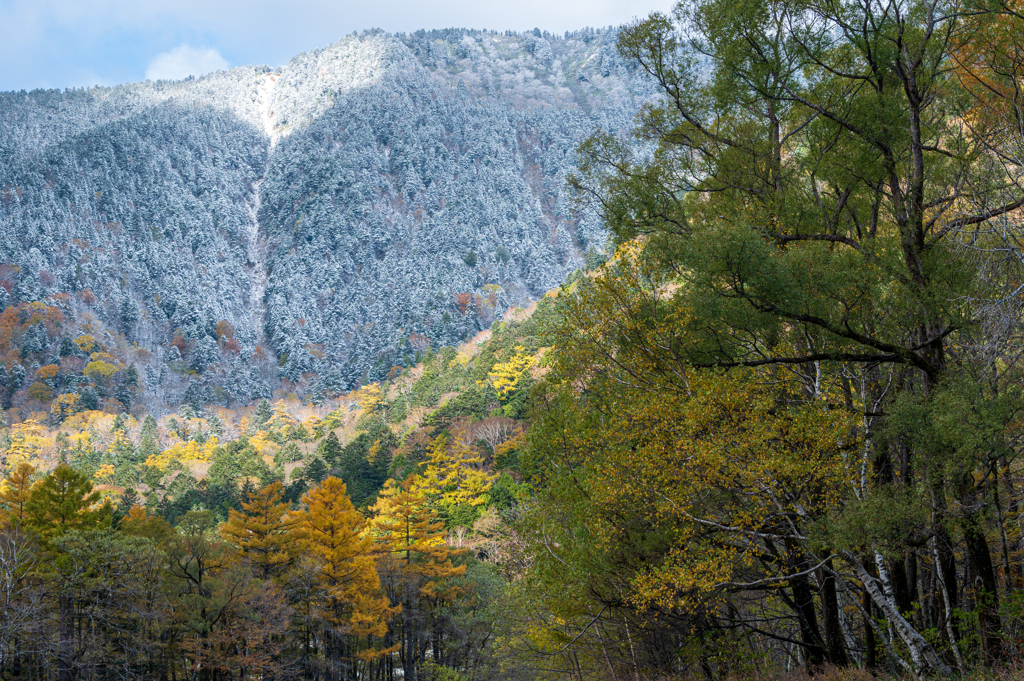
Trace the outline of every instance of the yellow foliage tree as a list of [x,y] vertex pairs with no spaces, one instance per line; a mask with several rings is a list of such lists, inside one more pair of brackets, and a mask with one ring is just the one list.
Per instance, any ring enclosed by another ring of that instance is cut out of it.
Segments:
[[32,486],[31,477],[36,470],[33,466],[26,463],[21,463],[8,475],[0,486],[0,519],[8,521],[16,525],[22,523],[25,518],[25,504],[31,494]]
[[257,568],[264,579],[269,579],[273,573],[290,562],[294,554],[295,544],[294,529],[298,521],[286,517],[290,508],[288,502],[282,502],[282,482],[274,482],[248,495],[248,501],[242,501],[242,513],[230,509],[228,522],[221,526],[220,531],[222,537],[237,548]]
[[535,364],[534,357],[526,352],[524,346],[515,346],[513,355],[508,361],[495,364],[489,373],[487,382],[491,385],[500,397],[505,397],[516,389],[528,370]]
[[383,394],[382,389],[379,383],[372,383],[363,387],[355,393],[354,397],[360,409],[363,414],[374,414],[383,400]]
[[441,435],[434,440],[428,450],[426,460],[420,464],[425,469],[421,476],[416,479],[416,488],[433,502],[446,507],[451,507],[466,504],[477,507],[487,501],[486,493],[497,476],[489,474],[481,467],[483,460],[482,456],[468,446],[458,437],[452,438],[450,444],[448,435]]
[[16,467],[20,464],[38,461],[44,449],[51,446],[53,442],[51,438],[43,437],[43,427],[32,418],[22,423],[12,426],[10,430],[11,443],[5,454],[4,463],[8,470]]
[[310,415],[302,421],[301,426],[309,433],[315,433],[318,429],[320,427],[321,421],[316,415]]
[[69,429],[84,430],[95,424],[102,419],[107,418],[108,414],[99,410],[88,410],[78,412],[70,416],[63,425]]
[[93,475],[93,479],[100,484],[112,484],[115,472],[115,467],[110,464],[102,464]]
[[83,372],[86,376],[95,381],[104,381],[110,378],[118,370],[117,366],[102,360],[96,360],[88,362]]
[[148,457],[145,465],[155,467],[161,470],[165,470],[169,463],[174,459],[182,462],[195,461],[211,461],[214,452],[219,445],[218,437],[212,436],[201,445],[192,439],[186,442],[177,442],[159,454]]
[[389,478],[372,509],[374,515],[369,529],[377,551],[400,557],[407,572],[426,579],[419,587],[426,596],[437,592],[438,580],[464,574],[465,566],[452,566],[451,556],[465,553],[465,549],[451,550],[444,539],[445,523],[438,518],[438,513],[431,507],[422,487],[416,484],[418,478],[414,476],[399,484]]
[[[622,598],[623,614],[643,622],[648,612],[705,613],[747,606],[737,594],[779,584],[780,602],[801,617],[814,610],[797,610],[819,597],[833,624],[840,618],[831,576],[809,577],[810,568],[827,557],[834,527],[825,522],[851,493],[862,449],[856,435],[857,416],[844,407],[839,382],[824,382],[818,399],[808,399],[802,382],[786,383],[786,373],[760,374],[753,370],[724,371],[691,367],[680,356],[697,344],[688,330],[692,313],[685,300],[651,274],[649,263],[620,251],[621,260],[609,267],[611,273],[582,284],[579,293],[564,300],[544,402],[522,442],[546,484],[522,515],[517,529],[529,544],[531,588],[540,587],[554,615],[574,624],[591,620],[594,604]],[[545,622],[534,644],[543,649],[550,630]],[[587,583],[589,592],[573,589]]]
[[272,440],[271,440],[268,432],[264,430],[258,430],[249,440],[250,445],[259,453],[261,454],[265,453],[268,448],[277,444]]
[[75,413],[79,397],[76,393],[66,393],[59,396],[52,402],[50,410],[51,417],[57,421],[62,422],[70,416]]
[[79,432],[68,435],[67,440],[69,446],[68,453],[75,455],[87,454],[93,452],[95,448],[91,434],[87,429]]
[[266,427],[271,430],[279,429],[280,430],[295,428],[300,423],[288,412],[285,400],[279,400],[273,404],[273,412],[271,418],[266,422]]
[[434,629],[432,622],[424,626],[414,626],[414,622],[424,617],[433,617],[438,607],[458,596],[463,590],[448,580],[465,574],[466,565],[454,566],[451,559],[466,550],[452,550],[444,540],[444,525],[413,477],[400,484],[388,479],[372,508],[374,515],[369,529],[379,561],[379,569],[383,577],[385,589],[394,605],[402,608],[402,628],[400,640],[406,676],[417,678],[416,668],[423,665],[424,649],[418,638],[422,631]]
[[319,423],[314,431],[316,438],[320,438],[330,431],[342,426],[345,418],[349,411],[344,405],[327,414]]
[[[357,662],[350,651],[357,650],[359,642],[371,636],[382,637],[387,631],[387,623],[397,611],[380,592],[380,583],[372,555],[371,537],[363,535],[365,520],[353,506],[344,483],[331,475],[321,485],[302,496],[305,509],[296,516],[300,549],[319,564],[319,578],[326,597],[318,605],[320,618],[347,635],[351,646],[346,646],[336,637],[327,637],[328,644],[337,648],[329,652],[336,659],[349,659],[354,666]],[[355,657],[363,661],[384,653],[365,646]]]
[[82,352],[91,353],[97,344],[95,338],[88,334],[84,334],[74,339],[74,343]]

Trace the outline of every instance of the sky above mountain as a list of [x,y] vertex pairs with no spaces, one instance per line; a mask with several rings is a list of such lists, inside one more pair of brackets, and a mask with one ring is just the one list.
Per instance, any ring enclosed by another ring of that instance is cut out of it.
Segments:
[[555,33],[587,27],[618,25],[656,10],[669,11],[671,0],[517,0],[386,0],[379,2],[345,0],[175,0],[0,0],[0,90],[77,87],[196,75],[231,66],[249,64],[283,65],[294,54],[326,45],[352,32],[377,27],[393,33],[452,27],[525,31],[536,27]]

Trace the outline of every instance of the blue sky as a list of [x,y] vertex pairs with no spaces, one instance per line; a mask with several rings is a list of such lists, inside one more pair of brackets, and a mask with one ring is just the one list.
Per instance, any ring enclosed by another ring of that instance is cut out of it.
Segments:
[[657,10],[668,11],[671,0],[521,0],[498,2],[491,0],[180,0],[173,2],[150,0],[0,0],[0,90],[77,87],[138,81],[148,77],[179,77],[242,64],[282,65],[294,54],[326,45],[353,31],[376,27],[392,32],[447,27],[526,30],[536,27],[558,33],[587,26],[617,25]]

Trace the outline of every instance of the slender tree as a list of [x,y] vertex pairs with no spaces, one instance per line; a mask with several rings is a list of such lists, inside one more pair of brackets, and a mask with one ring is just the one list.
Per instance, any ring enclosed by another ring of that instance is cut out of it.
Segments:
[[363,534],[365,520],[355,509],[347,495],[345,484],[333,475],[303,496],[304,510],[296,515],[300,550],[318,564],[318,577],[322,584],[324,597],[317,605],[319,619],[323,624],[324,650],[331,673],[346,679],[354,679],[358,676],[359,663],[385,653],[372,648],[370,637],[383,637],[387,631],[387,623],[397,611],[380,592],[380,583],[371,552],[371,539]]
[[35,472],[35,468],[27,463],[21,463],[8,475],[0,486],[0,518],[5,519],[14,525],[21,525],[25,520],[25,506],[31,496],[32,488],[32,476]]
[[413,476],[400,485],[389,479],[372,509],[374,515],[370,525],[375,550],[378,554],[386,590],[394,607],[401,607],[401,656],[405,678],[419,679],[426,649],[430,646],[433,661],[443,660],[442,639],[432,612],[441,604],[452,601],[462,590],[450,580],[465,574],[466,565],[454,566],[451,559],[466,550],[451,550],[444,538],[445,525],[431,506],[426,495]]
[[291,561],[295,553],[295,536],[293,530],[297,521],[286,517],[291,506],[286,502],[281,502],[283,485],[276,481],[248,495],[248,501],[241,501],[242,511],[229,510],[228,521],[220,527],[220,536],[236,547],[257,569],[258,574],[265,580],[278,572]]

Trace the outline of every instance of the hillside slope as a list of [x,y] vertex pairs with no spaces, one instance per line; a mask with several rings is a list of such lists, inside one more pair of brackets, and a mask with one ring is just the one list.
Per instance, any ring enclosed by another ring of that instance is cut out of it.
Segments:
[[[596,216],[570,216],[562,183],[578,142],[597,128],[624,132],[649,90],[614,54],[614,33],[587,31],[556,38],[539,32],[517,35],[451,30],[395,36],[371,31],[294,58],[284,68],[242,67],[196,79],[69,91],[0,93],[0,306],[89,290],[98,302],[82,307],[112,334],[148,352],[133,359],[145,385],[139,399],[148,411],[167,411],[186,399],[194,404],[251,402],[280,388],[319,399],[385,376],[394,365],[411,365],[426,347],[452,344],[488,326],[512,304],[527,303],[564,279],[605,236]],[[59,338],[47,338],[41,353],[55,353]]]

